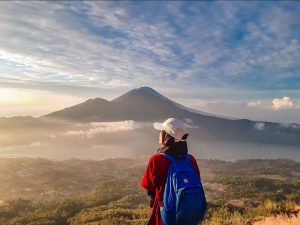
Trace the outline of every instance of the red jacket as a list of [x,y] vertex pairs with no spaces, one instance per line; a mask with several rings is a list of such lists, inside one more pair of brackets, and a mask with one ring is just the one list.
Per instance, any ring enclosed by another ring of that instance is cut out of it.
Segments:
[[[167,176],[168,169],[170,164],[170,162],[166,157],[161,154],[158,153],[153,155],[150,159],[147,167],[141,182],[141,186],[149,191],[153,193],[155,193],[155,197],[154,204],[152,210],[150,219],[148,223],[148,225],[163,225],[160,214],[160,208],[163,197],[164,189]],[[196,161],[194,157],[191,155],[190,159],[193,165],[194,165],[200,176],[200,172]]]

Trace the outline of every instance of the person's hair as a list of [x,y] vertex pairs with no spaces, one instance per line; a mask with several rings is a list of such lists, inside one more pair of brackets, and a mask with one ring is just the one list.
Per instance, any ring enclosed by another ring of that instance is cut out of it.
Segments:
[[189,135],[190,134],[185,134],[182,138],[182,140],[186,141],[186,140]]
[[158,152],[167,152],[167,153],[172,155],[172,156],[176,157],[180,154],[186,154],[188,151],[187,143],[185,140],[187,139],[188,135],[189,134],[186,134],[181,138],[185,141],[181,141],[175,142],[175,141],[174,137],[173,137],[163,130],[162,131],[162,142],[163,146],[158,149]]

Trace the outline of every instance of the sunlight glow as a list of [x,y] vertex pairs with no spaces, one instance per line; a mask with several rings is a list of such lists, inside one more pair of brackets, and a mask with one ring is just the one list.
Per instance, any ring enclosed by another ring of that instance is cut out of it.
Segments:
[[33,96],[32,96],[24,91],[18,90],[19,89],[7,88],[0,88],[0,105],[16,105],[22,103],[30,102]]
[[40,116],[58,110],[62,109],[68,106],[78,104],[87,99],[84,97],[72,96],[64,94],[47,91],[36,90],[32,89],[28,89],[0,87],[0,117],[22,116]]

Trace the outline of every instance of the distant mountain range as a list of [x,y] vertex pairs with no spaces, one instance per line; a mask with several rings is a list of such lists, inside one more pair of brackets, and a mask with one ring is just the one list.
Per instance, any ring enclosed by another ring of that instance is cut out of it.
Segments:
[[201,138],[214,139],[228,141],[273,144],[296,146],[300,146],[300,125],[296,124],[284,124],[271,122],[257,121],[253,121],[245,119],[233,119],[209,114],[187,108],[163,96],[153,89],[148,87],[141,87],[130,91],[119,97],[110,101],[100,98],[90,99],[84,102],[43,116],[43,118],[52,118],[79,121],[82,122],[100,122],[132,120],[136,121],[145,122],[163,121],[167,118],[174,117],[185,120],[193,127],[198,127],[195,135]]

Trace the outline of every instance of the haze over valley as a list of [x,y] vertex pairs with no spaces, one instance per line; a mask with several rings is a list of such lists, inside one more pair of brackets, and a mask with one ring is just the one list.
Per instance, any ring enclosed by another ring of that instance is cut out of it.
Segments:
[[79,104],[39,117],[22,117],[0,118],[1,131],[0,142],[0,157],[40,157],[52,159],[67,159],[71,158],[102,159],[110,157],[136,157],[153,154],[158,147],[158,132],[153,129],[153,122],[162,121],[166,118],[175,117],[185,120],[190,132],[189,142],[190,152],[201,158],[212,158],[232,161],[237,159],[258,158],[287,158],[300,161],[300,124],[286,124],[228,118],[195,111],[172,101],[149,87],[141,87],[130,91],[115,99],[110,101],[101,98],[91,99]]

